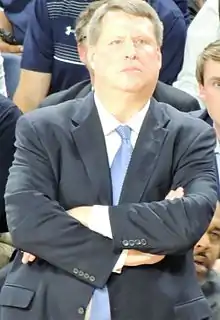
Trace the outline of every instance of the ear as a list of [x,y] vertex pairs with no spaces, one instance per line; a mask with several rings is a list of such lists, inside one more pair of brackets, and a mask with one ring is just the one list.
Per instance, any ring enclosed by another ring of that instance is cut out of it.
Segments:
[[199,84],[199,96],[204,102],[206,99],[206,94],[204,86],[201,84]]
[[82,63],[83,62],[85,65],[87,62],[87,46],[83,44],[78,44],[77,48],[78,50],[79,57]]
[[93,47],[89,47],[87,53],[87,55],[88,63],[91,69],[94,70],[95,66],[95,51]]
[[160,70],[162,66],[162,56],[160,47],[157,48],[157,53],[159,65]]

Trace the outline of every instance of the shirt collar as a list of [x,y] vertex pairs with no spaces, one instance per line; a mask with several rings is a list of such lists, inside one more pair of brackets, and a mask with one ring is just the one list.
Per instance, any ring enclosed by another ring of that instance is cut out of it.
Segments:
[[[96,94],[94,94],[94,99],[97,109],[101,123],[104,135],[107,136],[113,132],[119,126],[123,124],[114,117],[114,116],[105,109],[98,98]],[[138,135],[140,131],[143,122],[149,108],[150,103],[150,99],[142,109],[129,120],[126,124],[127,125]]]

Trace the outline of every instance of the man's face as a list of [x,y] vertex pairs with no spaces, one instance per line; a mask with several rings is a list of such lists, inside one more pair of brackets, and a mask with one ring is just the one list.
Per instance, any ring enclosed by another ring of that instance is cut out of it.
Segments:
[[149,19],[135,16],[129,15],[121,11],[108,12],[103,20],[101,34],[96,45],[88,52],[89,56],[90,65],[93,69],[95,77],[95,82],[98,84],[102,84],[122,90],[130,92],[137,92],[150,84],[154,85],[157,81],[161,64],[161,56],[160,49],[156,41],[153,25]]
[[220,62],[218,62],[211,60],[209,60],[205,62],[204,73],[204,85],[200,85],[200,95],[202,99],[205,103],[207,108],[207,110],[214,123],[216,123],[219,127],[220,125]]
[[218,203],[215,214],[211,222],[207,231],[196,245],[195,244],[194,251],[194,261],[197,274],[199,280],[203,280],[207,274],[208,271],[211,270],[215,262],[218,258],[220,253],[220,207]]

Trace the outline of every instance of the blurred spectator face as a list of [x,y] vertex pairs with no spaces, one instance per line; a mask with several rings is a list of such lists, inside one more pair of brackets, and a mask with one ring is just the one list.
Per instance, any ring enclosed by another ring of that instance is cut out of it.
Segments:
[[206,104],[207,110],[214,122],[215,123],[219,126],[220,126],[220,76],[220,61],[218,62],[213,60],[209,60],[205,62],[204,71],[204,84],[200,86],[200,92],[201,97],[205,103]]
[[91,50],[88,51],[89,59],[89,64],[94,71],[96,83],[108,85],[112,87],[130,92],[135,91],[142,90],[145,86],[156,82],[159,75],[159,71],[161,66],[161,56],[160,47],[156,39],[154,27],[151,21],[147,18],[130,15],[121,11],[109,11],[104,17],[102,21],[102,28],[97,42],[91,46]]
[[200,89],[200,97],[204,102],[207,108],[207,110],[215,125],[213,126],[220,127],[220,67],[220,40],[210,44],[207,48],[206,47],[198,59],[197,66],[197,70],[196,74]]
[[200,281],[204,280],[209,270],[213,268],[215,262],[218,258],[220,253],[220,205],[218,202],[216,209],[215,214],[206,232],[194,248],[194,261],[197,274],[198,278]]

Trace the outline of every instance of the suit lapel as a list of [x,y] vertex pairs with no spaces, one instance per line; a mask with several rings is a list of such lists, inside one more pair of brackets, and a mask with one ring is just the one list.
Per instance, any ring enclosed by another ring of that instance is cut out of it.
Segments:
[[157,100],[152,99],[149,109],[145,118],[142,126],[134,149],[129,167],[125,179],[124,184],[121,195],[120,202],[138,202],[140,201],[144,191],[147,187],[149,183],[150,179],[154,172],[159,155],[168,132],[168,131],[164,126],[169,122],[169,118],[166,114],[163,109],[156,101]]
[[83,161],[85,169],[91,183],[91,190],[94,194],[95,199],[99,202],[96,204],[110,205],[112,200],[111,197],[111,186],[110,173],[107,154],[104,137],[100,121],[96,107],[94,101],[93,95],[91,92],[88,96],[83,99],[79,106],[79,111],[75,113],[72,119],[74,125],[72,128],[72,135],[75,142],[82,161]]

